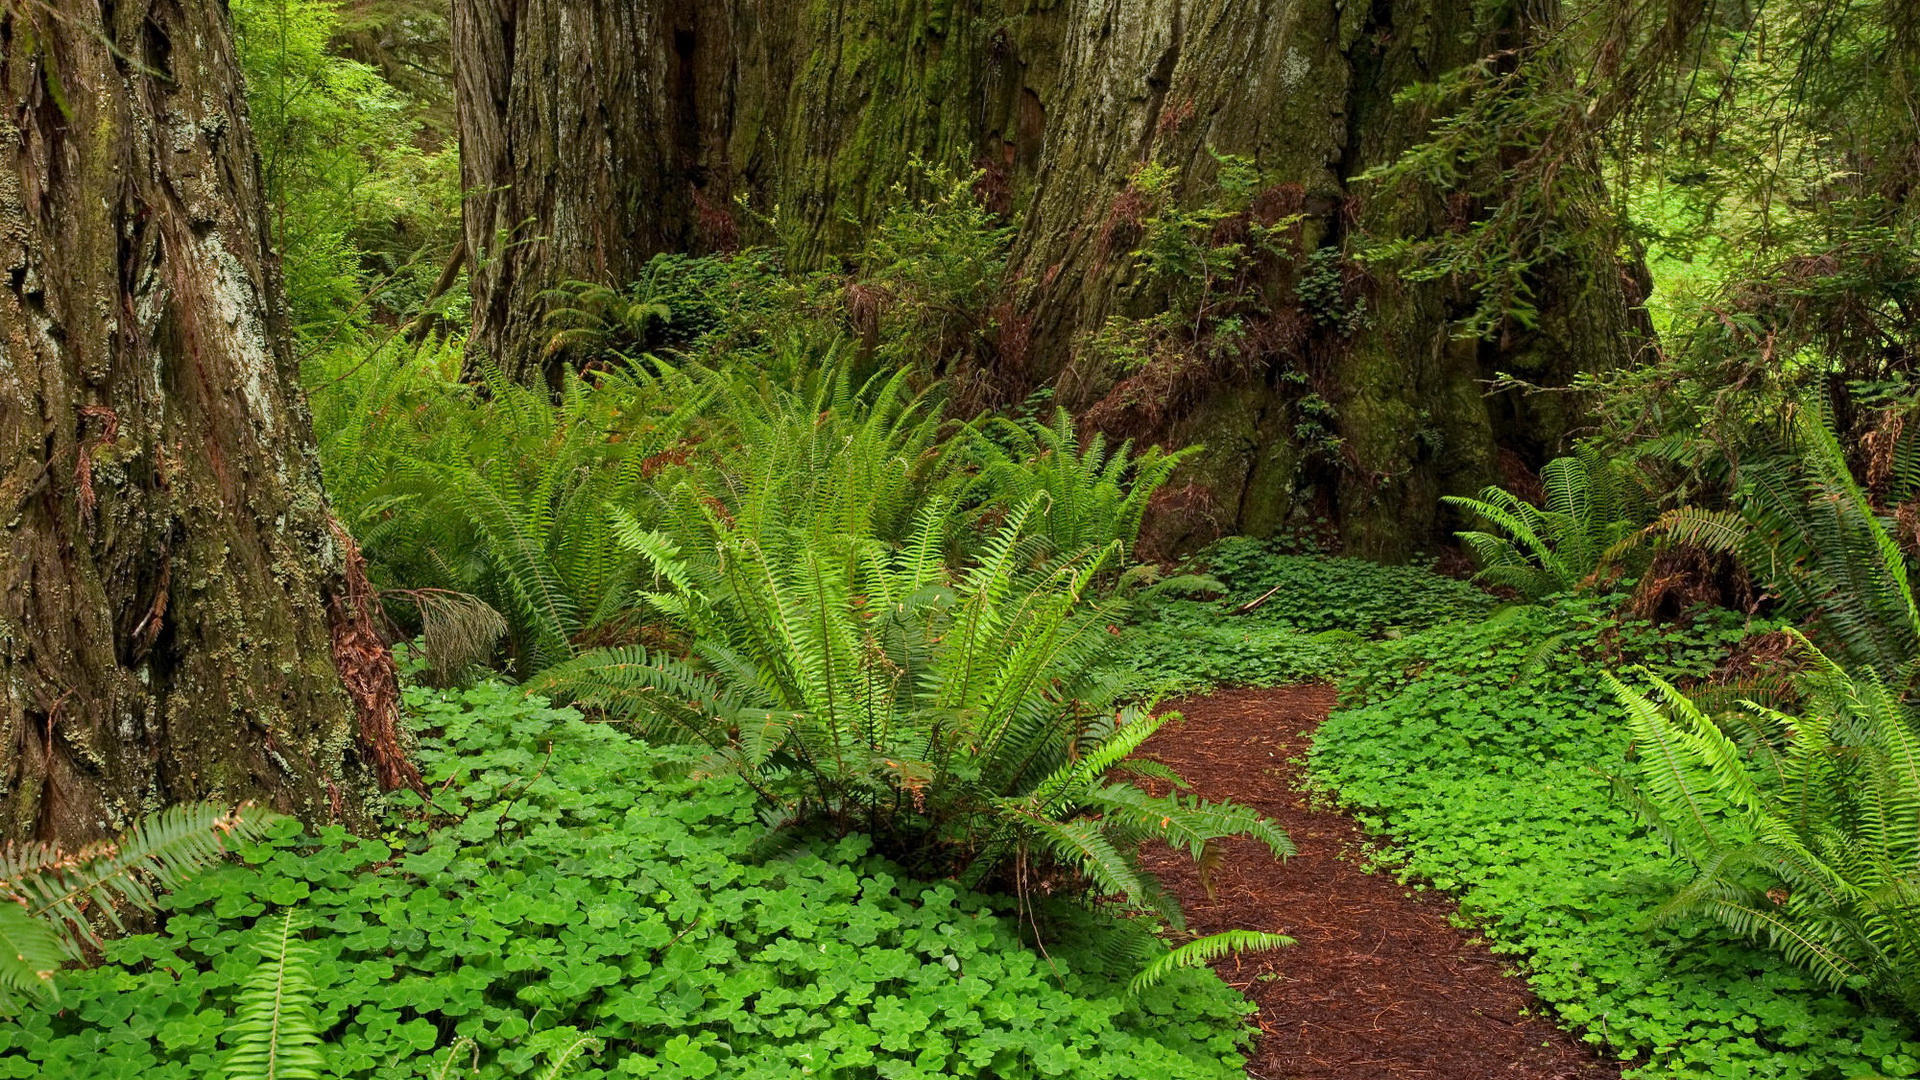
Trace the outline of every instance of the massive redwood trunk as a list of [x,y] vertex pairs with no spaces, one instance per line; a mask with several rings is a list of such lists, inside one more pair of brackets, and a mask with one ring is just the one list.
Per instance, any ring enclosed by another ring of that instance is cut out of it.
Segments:
[[[1159,516],[1163,543],[1193,542],[1215,528],[1263,534],[1330,518],[1349,550],[1395,558],[1444,537],[1437,498],[1501,479],[1502,464],[1539,463],[1579,421],[1578,401],[1564,395],[1486,397],[1483,384],[1504,371],[1550,387],[1627,361],[1639,330],[1628,282],[1603,239],[1542,269],[1534,289],[1543,300],[1540,328],[1479,342],[1450,336],[1466,298],[1451,282],[1410,282],[1351,260],[1355,239],[1427,236],[1484,209],[1444,197],[1385,199],[1355,178],[1415,143],[1429,119],[1393,101],[1394,91],[1515,43],[1526,29],[1519,8],[1409,0],[1344,5],[1330,0],[967,0],[899,4],[740,0],[691,5],[645,0],[610,6],[581,0],[455,0],[456,88],[469,187],[468,239],[476,255],[474,349],[524,380],[546,370],[538,293],[571,277],[623,282],[655,251],[712,249],[751,227],[727,213],[733,196],[771,212],[804,266],[853,247],[913,158],[985,168],[988,189],[1020,223],[1010,277],[1012,339],[964,383],[1009,398],[1046,384],[1091,421],[1117,432],[1210,447],[1182,480],[1185,511]],[[1266,260],[1248,280],[1260,315],[1239,347],[1133,372],[1098,363],[1088,342],[1112,315],[1148,316],[1167,301],[1127,257],[1139,223],[1128,185],[1143,162],[1179,170],[1175,204],[1207,200],[1218,153],[1250,158],[1266,185],[1257,216],[1302,215],[1292,251]]]
[[[406,772],[391,746],[391,676],[343,575],[345,555],[332,530],[285,335],[276,272],[268,257],[256,161],[223,5],[183,0],[85,1],[0,7],[0,80],[10,114],[0,184],[0,544],[0,836],[83,840],[124,825],[132,815],[185,798],[258,799],[312,820],[358,820],[377,773],[394,783]],[[371,707],[360,719],[373,744],[356,739],[355,701]],[[355,697],[346,690],[335,654],[348,661]]]

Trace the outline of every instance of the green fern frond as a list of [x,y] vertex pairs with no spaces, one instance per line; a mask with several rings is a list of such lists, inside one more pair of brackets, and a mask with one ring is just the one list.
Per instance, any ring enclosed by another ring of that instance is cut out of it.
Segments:
[[319,1080],[326,1068],[317,1011],[318,991],[314,976],[318,953],[299,936],[305,924],[294,910],[263,923],[257,948],[263,959],[239,991],[236,1012],[227,1033],[233,1047],[223,1065],[224,1080]]
[[1269,951],[1294,945],[1296,941],[1289,937],[1275,933],[1236,929],[1202,937],[1174,949],[1154,961],[1131,980],[1128,987],[1128,995],[1135,996],[1156,985],[1176,970],[1206,966],[1225,956],[1249,952]]
[[59,933],[70,955],[78,959],[81,942],[95,940],[92,918],[104,918],[118,927],[121,904],[150,911],[157,891],[169,890],[222,859],[232,843],[258,839],[279,817],[249,805],[231,810],[217,804],[191,803],[171,807],[141,819],[117,839],[93,844],[65,854],[43,844],[0,848],[0,885],[20,899],[34,918],[45,920]]
[[563,1076],[574,1061],[584,1054],[597,1052],[605,1045],[599,1038],[588,1035],[580,1034],[571,1039],[565,1046],[550,1056],[546,1066],[538,1075],[538,1080],[558,1080]]
[[57,998],[55,976],[68,954],[59,936],[46,920],[34,917],[20,899],[0,894],[0,1017],[15,1014],[28,1000]]

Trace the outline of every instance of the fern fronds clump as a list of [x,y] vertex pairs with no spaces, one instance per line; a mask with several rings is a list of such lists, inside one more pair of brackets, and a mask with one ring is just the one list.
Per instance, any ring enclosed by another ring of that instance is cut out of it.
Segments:
[[1113,896],[1178,922],[1179,912],[1138,861],[1139,842],[1162,839],[1210,865],[1212,845],[1226,836],[1250,835],[1280,856],[1292,852],[1284,833],[1249,809],[1149,793],[1122,780],[1116,770],[1165,720],[1125,701],[1132,685],[1116,672],[1121,600],[1095,598],[1092,583],[1118,555],[1118,542],[1055,561],[1031,531],[1040,499],[1017,506],[969,565],[953,566],[943,555],[958,512],[950,500],[924,505],[903,544],[809,527],[775,529],[705,508],[703,535],[628,534],[663,586],[650,602],[675,614],[691,632],[691,655],[684,658],[636,647],[590,652],[548,671],[532,684],[638,724],[648,734],[704,744],[711,750],[710,768],[739,774],[759,793],[777,829],[867,833],[881,850],[916,872],[954,876],[968,886],[1009,885],[1017,878],[1060,873],[1091,898]]
[[1002,509],[1039,497],[1042,509],[1033,529],[1057,551],[1070,552],[1118,541],[1126,551],[1133,548],[1152,497],[1181,464],[1200,451],[1198,445],[1169,452],[1155,445],[1135,454],[1131,439],[1111,446],[1102,433],[1082,441],[1070,412],[1060,407],[1049,424],[1019,423],[1003,417],[986,419],[977,425],[974,452],[980,463],[974,489],[984,503]]
[[1553,459],[1540,472],[1547,496],[1545,504],[1538,507],[1501,488],[1488,486],[1478,498],[1448,497],[1442,500],[1489,528],[1458,532],[1480,565],[1479,580],[1514,589],[1529,599],[1582,591],[1600,583],[1618,559],[1621,542],[1634,534],[1644,521],[1633,491],[1606,459],[1592,448],[1582,448],[1576,455]]
[[119,836],[68,852],[48,844],[7,845],[0,848],[0,1016],[17,1011],[24,996],[54,993],[56,972],[63,963],[81,959],[86,946],[98,943],[101,925],[122,926],[121,909],[153,910],[159,896],[225,857],[230,843],[258,839],[279,816],[248,806],[232,809],[209,803],[180,804],[142,819]]
[[1871,671],[1849,673],[1800,637],[1814,670],[1803,678],[1804,704],[1793,716],[1748,701],[1744,727],[1761,736],[1751,747],[1741,744],[1674,686],[1651,676],[1652,694],[1607,677],[1609,686],[1624,706],[1638,753],[1636,782],[1628,790],[1637,813],[1694,871],[1692,879],[1659,911],[1661,919],[1707,918],[1766,945],[1834,987],[1859,989],[1881,1005],[1920,1018],[1920,726],[1908,705]]
[[1737,556],[1780,600],[1787,613],[1805,622],[1823,646],[1844,659],[1847,667],[1870,669],[1877,677],[1905,693],[1920,683],[1920,601],[1914,596],[1912,556],[1899,539],[1902,530],[1891,507],[1910,503],[1920,491],[1920,445],[1907,438],[1892,453],[1884,490],[1872,494],[1855,478],[1826,409],[1807,405],[1795,415],[1789,444],[1743,463],[1731,510],[1683,508],[1667,512],[1646,529],[1650,536]]

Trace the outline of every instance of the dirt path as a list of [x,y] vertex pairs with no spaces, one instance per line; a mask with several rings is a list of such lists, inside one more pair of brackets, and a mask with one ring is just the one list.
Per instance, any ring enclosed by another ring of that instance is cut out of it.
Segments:
[[1237,927],[1285,932],[1299,941],[1293,948],[1223,962],[1220,973],[1259,1004],[1261,1033],[1247,1071],[1259,1080],[1482,1080],[1595,1080],[1620,1074],[1543,1018],[1521,1015],[1535,1004],[1524,982],[1502,976],[1503,963],[1448,923],[1454,904],[1429,892],[1412,894],[1390,876],[1365,874],[1351,861],[1364,836],[1341,815],[1311,809],[1294,785],[1311,731],[1335,704],[1333,690],[1316,685],[1278,689],[1229,691],[1169,704],[1185,715],[1147,743],[1146,753],[1176,768],[1204,798],[1228,798],[1255,807],[1284,826],[1300,853],[1281,866],[1251,843],[1236,843],[1215,875],[1216,900],[1207,900],[1190,859],[1155,850],[1148,861],[1179,898],[1195,931],[1210,932]]

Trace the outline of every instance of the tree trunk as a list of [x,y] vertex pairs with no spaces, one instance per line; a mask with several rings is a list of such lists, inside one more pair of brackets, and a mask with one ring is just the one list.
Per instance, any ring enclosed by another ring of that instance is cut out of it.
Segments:
[[181,799],[257,800],[312,820],[360,821],[371,786],[408,778],[392,740],[392,662],[368,631],[365,594],[350,587],[349,549],[333,533],[286,337],[277,273],[268,256],[257,166],[223,5],[175,0],[7,5],[0,11],[0,71],[14,123],[0,180],[0,242],[7,278],[0,300],[0,768],[0,835],[78,842],[122,827],[135,815]]
[[[1563,257],[1540,274],[1541,327],[1494,342],[1458,341],[1450,332],[1466,298],[1449,282],[1409,282],[1350,259],[1354,239],[1426,236],[1457,224],[1457,202],[1380,198],[1354,178],[1398,155],[1423,135],[1428,119],[1393,93],[1513,43],[1524,29],[1517,11],[1428,0],[1043,0],[944,0],[902,4],[736,0],[694,6],[635,0],[616,27],[588,0],[456,0],[457,88],[470,187],[468,236],[485,269],[475,272],[475,349],[522,378],[552,367],[541,355],[538,292],[573,276],[623,283],[656,251],[720,248],[742,227],[727,214],[734,196],[779,215],[780,238],[803,267],[853,248],[915,156],[984,169],[984,187],[1017,222],[1001,348],[960,384],[972,398],[1008,401],[1042,385],[1107,431],[1209,446],[1152,526],[1156,544],[1185,547],[1223,529],[1263,534],[1326,519],[1349,551],[1400,558],[1445,537],[1438,496],[1472,490],[1560,449],[1581,411],[1569,394],[1485,396],[1484,383],[1503,370],[1547,387],[1626,362],[1640,329],[1623,274],[1606,242]],[[1179,170],[1174,204],[1205,202],[1219,153],[1249,158],[1266,185],[1257,215],[1301,218],[1291,258],[1272,260],[1248,281],[1261,313],[1232,355],[1126,373],[1096,362],[1087,342],[1113,315],[1145,316],[1165,307],[1166,295],[1132,266],[1139,210],[1127,200],[1134,171],[1149,160]],[[1308,272],[1337,275],[1337,291],[1365,317],[1327,319],[1300,287]]]

